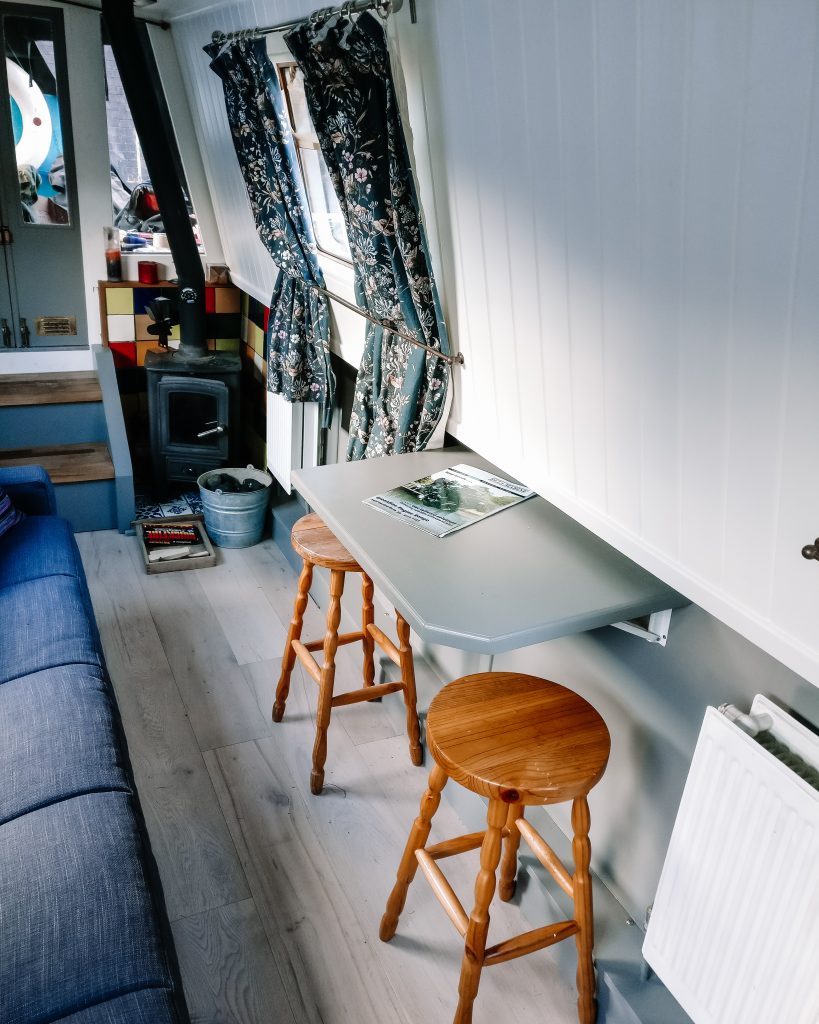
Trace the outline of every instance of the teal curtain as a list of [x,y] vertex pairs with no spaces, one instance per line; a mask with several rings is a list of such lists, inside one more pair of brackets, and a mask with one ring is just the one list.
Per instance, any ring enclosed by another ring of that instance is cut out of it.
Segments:
[[[285,40],[303,72],[308,106],[344,217],[354,264],[357,302],[379,321],[404,331],[447,355],[450,351],[422,223],[383,30],[377,20],[365,12],[355,20],[339,14],[309,20],[286,35]],[[424,449],[444,411],[450,370],[447,362],[378,326],[369,325],[356,385],[350,427],[349,460]]]
[[222,48],[215,43],[205,47],[213,70],[222,80],[226,109],[234,145],[260,237],[280,271],[272,294],[266,344],[268,371],[268,390],[290,401],[316,401],[323,407],[322,424],[329,425],[335,384],[329,358],[329,314],[326,298],[309,285],[325,286],[316,255],[316,247],[297,156],[276,71],[268,57],[264,39],[238,41]]

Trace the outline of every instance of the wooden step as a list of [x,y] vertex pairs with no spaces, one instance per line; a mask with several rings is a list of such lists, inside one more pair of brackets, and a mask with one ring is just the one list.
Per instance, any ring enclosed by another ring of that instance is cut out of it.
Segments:
[[116,476],[108,447],[103,443],[85,443],[83,444],[58,445],[0,450],[0,467],[21,466],[35,464],[43,466],[49,474],[54,485],[112,479]]
[[102,402],[102,395],[96,372],[92,371],[63,372],[36,374],[0,375],[0,407]]

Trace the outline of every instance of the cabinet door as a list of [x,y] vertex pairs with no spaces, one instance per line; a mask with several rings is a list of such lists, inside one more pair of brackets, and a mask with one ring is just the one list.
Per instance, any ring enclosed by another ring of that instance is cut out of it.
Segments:
[[75,347],[88,345],[81,244],[66,70],[62,13],[58,9],[4,5],[0,9],[0,107],[7,113],[0,114],[0,181],[5,219],[13,241],[3,249],[14,311],[12,342],[15,348]]

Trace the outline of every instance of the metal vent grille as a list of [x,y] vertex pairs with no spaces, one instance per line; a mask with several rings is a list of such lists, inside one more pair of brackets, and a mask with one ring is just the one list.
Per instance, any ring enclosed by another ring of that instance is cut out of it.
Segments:
[[77,335],[76,318],[69,316],[46,316],[36,318],[36,332],[38,336],[54,336]]

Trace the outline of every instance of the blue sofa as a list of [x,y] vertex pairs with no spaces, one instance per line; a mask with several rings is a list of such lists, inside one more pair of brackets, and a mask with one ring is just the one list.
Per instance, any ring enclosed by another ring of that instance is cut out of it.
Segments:
[[28,517],[0,538],[0,1021],[4,1024],[183,1024],[189,1022],[159,880],[141,813],[115,699],[106,668],[79,553],[69,523],[55,515],[54,493],[48,475],[38,467],[0,470],[0,484]]

